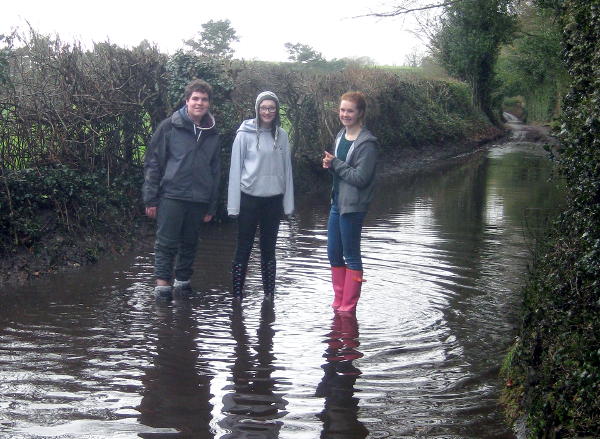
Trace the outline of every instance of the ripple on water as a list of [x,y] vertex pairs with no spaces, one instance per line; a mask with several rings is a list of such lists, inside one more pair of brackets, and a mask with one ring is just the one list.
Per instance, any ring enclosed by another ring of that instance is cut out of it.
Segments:
[[[242,437],[300,439],[330,436],[334,430],[342,437],[512,438],[512,434],[503,424],[498,403],[498,366],[512,337],[520,285],[529,255],[524,235],[543,216],[529,213],[534,207],[540,211],[558,204],[547,184],[544,157],[515,147],[494,149],[490,154],[465,158],[436,173],[414,175],[382,186],[365,223],[362,242],[366,280],[356,316],[342,319],[329,308],[332,297],[326,247],[327,206],[310,202],[282,226],[278,246],[278,280],[275,301],[263,300],[258,253],[251,257],[244,302],[236,306],[230,299],[230,263],[234,248],[235,224],[216,225],[203,235],[193,282],[199,296],[189,300],[157,305],[152,296],[152,242],[135,254],[33,284],[14,295],[20,302],[8,314],[0,310],[0,436],[12,438]],[[522,167],[539,170],[523,174]]]

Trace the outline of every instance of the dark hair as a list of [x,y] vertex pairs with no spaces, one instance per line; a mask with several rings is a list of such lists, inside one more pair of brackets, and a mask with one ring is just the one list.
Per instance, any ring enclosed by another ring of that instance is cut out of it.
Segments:
[[366,105],[367,107],[366,99],[364,93],[357,91],[350,91],[345,93],[341,96],[340,101],[344,100],[352,102],[356,105],[357,110],[359,110],[362,114],[360,118],[363,122],[366,114]]
[[276,116],[272,124],[271,129],[271,133],[274,139],[277,140],[277,127],[281,124],[280,113],[280,106],[278,98],[276,96],[265,95],[261,100],[257,102],[256,111],[257,109],[257,117],[256,122],[257,126],[260,126],[260,115],[258,114],[260,106],[260,104],[266,100],[274,101],[276,108]]
[[194,92],[201,92],[207,94],[209,101],[212,101],[212,92],[213,94],[212,88],[207,82],[201,79],[194,79],[185,86],[184,93],[184,97],[187,102]]

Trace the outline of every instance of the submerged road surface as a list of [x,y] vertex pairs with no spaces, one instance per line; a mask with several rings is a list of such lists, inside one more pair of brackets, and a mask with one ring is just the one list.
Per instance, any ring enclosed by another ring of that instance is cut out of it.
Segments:
[[552,166],[540,145],[515,140],[451,161],[436,170],[390,179],[381,185],[364,227],[363,248],[366,281],[356,317],[336,317],[329,306],[332,299],[326,253],[327,196],[301,202],[297,216],[283,223],[278,244],[277,292],[274,301],[263,301],[257,254],[252,257],[247,284],[247,297],[239,307],[230,301],[230,264],[234,248],[234,224],[209,226],[204,232],[193,281],[198,293],[194,299],[160,305],[152,297],[152,239],[139,252],[72,273],[58,275],[3,294],[0,315],[0,437],[5,438],[381,438],[513,438],[512,432],[504,424],[498,399],[501,383],[497,372],[518,326],[519,290],[525,279],[533,238],[544,233],[548,215],[556,211],[563,198],[550,180]]

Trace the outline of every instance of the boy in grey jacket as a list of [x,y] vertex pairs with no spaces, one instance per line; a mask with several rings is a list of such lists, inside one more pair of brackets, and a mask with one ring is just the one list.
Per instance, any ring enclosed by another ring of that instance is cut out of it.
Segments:
[[212,97],[212,87],[203,80],[194,80],[187,85],[184,92],[186,104],[171,116],[160,123],[145,154],[145,179],[143,187],[143,197],[148,218],[156,218],[157,226],[155,245],[155,273],[156,281],[155,296],[159,299],[172,300],[173,286],[183,294],[191,294],[190,280],[198,242],[200,226],[210,221],[216,212],[220,174],[220,139],[215,127],[215,121],[209,110]]

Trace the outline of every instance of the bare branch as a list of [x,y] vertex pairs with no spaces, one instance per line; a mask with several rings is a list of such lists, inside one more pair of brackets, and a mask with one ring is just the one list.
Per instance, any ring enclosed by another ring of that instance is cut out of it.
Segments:
[[460,2],[461,0],[449,0],[438,3],[436,3],[423,6],[415,6],[413,7],[401,5],[395,7],[395,9],[389,12],[379,12],[366,14],[353,17],[353,18],[376,17],[391,17],[413,13],[428,10],[450,6]]

